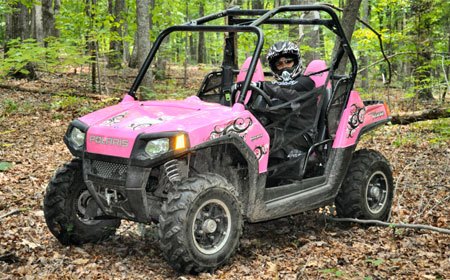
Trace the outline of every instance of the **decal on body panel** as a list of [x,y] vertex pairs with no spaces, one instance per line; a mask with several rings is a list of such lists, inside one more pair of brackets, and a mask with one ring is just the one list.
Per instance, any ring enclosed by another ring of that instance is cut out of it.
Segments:
[[136,130],[151,126],[155,124],[158,124],[163,122],[163,120],[159,119],[154,119],[146,116],[135,119],[129,126],[128,124],[128,128],[131,128],[132,130]]
[[[263,138],[263,134],[260,133],[253,136],[251,132],[252,128],[253,122],[252,118],[248,117],[244,118],[241,117],[229,122],[224,125],[219,125],[215,126],[213,131],[210,134],[209,140],[215,139],[225,135],[234,134],[238,134],[241,138],[245,140],[250,131],[250,142],[254,143]],[[268,144],[264,145],[252,144],[249,143],[257,159],[260,160],[268,153]]]
[[209,138],[210,140],[215,139],[221,136],[227,135],[233,133],[239,134],[242,138],[245,138],[246,133],[248,129],[252,126],[253,122],[251,118],[247,117],[248,118],[239,118],[235,120],[228,123],[222,127],[220,125],[216,125],[211,133]]
[[267,154],[267,148],[266,146],[259,146],[255,147],[253,151],[255,154],[258,160],[260,160],[261,159],[263,155]]
[[113,125],[118,123],[128,115],[128,111],[127,111],[112,117],[100,124],[102,126],[113,126]]
[[354,132],[364,121],[366,111],[364,107],[359,107],[355,104],[352,104],[349,118],[347,128],[347,138],[349,138],[353,137]]

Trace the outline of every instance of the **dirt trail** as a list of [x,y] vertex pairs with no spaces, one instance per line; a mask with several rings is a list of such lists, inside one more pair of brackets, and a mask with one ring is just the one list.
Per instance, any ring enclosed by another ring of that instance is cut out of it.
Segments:
[[[72,158],[61,139],[69,122],[80,113],[79,108],[71,107],[64,111],[50,95],[34,93],[20,93],[1,89],[1,98],[19,106],[7,116],[0,117],[0,161],[12,162],[13,166],[0,174],[0,216],[9,215],[0,219],[0,279],[32,278],[45,279],[272,279],[330,279],[340,276],[344,279],[450,279],[450,236],[428,231],[354,226],[325,223],[320,213],[316,211],[264,223],[246,225],[240,248],[230,262],[212,274],[202,274],[197,277],[176,274],[163,260],[159,251],[155,226],[147,226],[144,236],[135,224],[124,222],[116,235],[101,244],[72,247],[61,246],[47,229],[42,212],[43,195],[48,181],[57,167]],[[439,134],[432,130],[403,126],[391,126],[383,128],[365,139],[361,144],[382,151],[393,165],[396,187],[392,221],[396,222],[429,224],[450,229],[450,147],[449,142],[439,142]],[[8,215],[12,210],[18,210],[16,214]]]

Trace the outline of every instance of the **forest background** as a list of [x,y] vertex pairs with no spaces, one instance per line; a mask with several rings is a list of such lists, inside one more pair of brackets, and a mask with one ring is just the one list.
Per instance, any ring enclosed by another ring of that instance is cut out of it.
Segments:
[[[56,168],[71,157],[62,140],[66,127],[71,120],[94,110],[117,103],[130,86],[157,35],[165,28],[237,5],[244,9],[270,9],[280,5],[317,3],[321,1],[275,0],[193,1],[127,0],[0,0],[0,145],[0,279],[14,279],[28,277],[47,279],[113,278],[136,279],[184,279],[190,277],[177,275],[166,264],[159,253],[156,229],[152,225],[146,233],[129,223],[123,223],[116,236],[105,243],[80,247],[63,247],[52,237],[45,225],[41,205],[47,183]],[[378,38],[362,24],[351,22],[343,27],[353,35],[351,43],[358,60],[359,69],[356,86],[365,98],[387,100],[393,114],[393,123],[370,134],[360,142],[358,146],[379,149],[390,161],[394,171],[396,189],[391,222],[422,224],[449,229],[450,201],[450,112],[449,105],[450,83],[450,2],[445,0],[335,0],[327,2],[369,23],[381,34],[385,51],[392,64],[392,81],[388,84],[388,72],[379,50]],[[347,226],[325,221],[321,213],[313,211],[305,214],[260,224],[246,226],[240,249],[230,264],[211,274],[199,275],[200,279],[326,279],[339,277],[362,279],[450,279],[450,238],[445,234],[421,230]],[[186,82],[189,75],[201,80],[210,67],[217,67],[223,52],[223,46],[203,37],[188,34],[183,37],[171,36],[168,41],[170,60],[157,61],[157,70],[145,80],[145,97],[153,99],[182,98],[199,90]],[[310,61],[308,45],[302,46],[303,60]],[[275,31],[265,35],[268,42],[278,39]],[[163,83],[165,76],[175,77],[176,83]]]

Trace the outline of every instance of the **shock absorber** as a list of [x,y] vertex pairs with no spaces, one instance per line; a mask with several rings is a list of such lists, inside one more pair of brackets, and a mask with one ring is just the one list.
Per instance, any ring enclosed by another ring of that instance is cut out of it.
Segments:
[[175,184],[181,181],[181,176],[180,174],[178,160],[174,159],[167,162],[163,165],[166,173],[166,175],[169,180],[172,184]]

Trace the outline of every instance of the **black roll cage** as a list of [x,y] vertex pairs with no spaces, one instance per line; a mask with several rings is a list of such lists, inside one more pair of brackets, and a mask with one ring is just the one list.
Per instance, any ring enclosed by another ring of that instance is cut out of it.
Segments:
[[[242,10],[238,7],[234,7],[220,12],[202,17],[184,24],[170,27],[161,32],[154,43],[132,86],[128,94],[137,100],[136,93],[157,51],[164,39],[171,33],[175,31],[221,32],[229,33],[225,39],[225,44],[223,65],[224,73],[224,89],[228,91],[233,81],[232,78],[233,69],[236,68],[237,60],[235,45],[235,33],[240,32],[251,32],[257,34],[257,42],[253,54],[253,58],[251,62],[244,81],[242,85],[241,92],[247,92],[258,61],[264,41],[263,31],[258,27],[263,24],[318,25],[323,25],[337,35],[340,41],[338,50],[332,61],[330,69],[332,79],[334,72],[338,67],[344,53],[347,55],[351,64],[351,69],[349,75],[337,77],[339,79],[344,78],[350,83],[352,87],[357,75],[357,62],[343,29],[337,16],[333,9],[326,5],[292,5],[290,6],[283,6],[270,10],[259,9],[253,10]],[[328,13],[331,19],[274,19],[274,15],[286,12],[303,12],[313,11],[322,11]],[[226,18],[227,25],[203,25],[206,23],[221,18]],[[236,18],[240,16],[254,16],[258,18],[245,19]],[[245,95],[241,95],[238,101],[240,103],[244,103]]]

